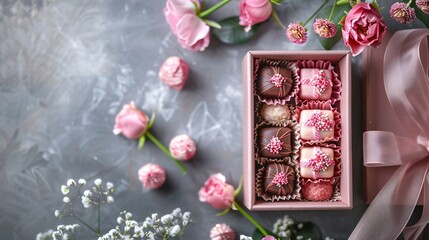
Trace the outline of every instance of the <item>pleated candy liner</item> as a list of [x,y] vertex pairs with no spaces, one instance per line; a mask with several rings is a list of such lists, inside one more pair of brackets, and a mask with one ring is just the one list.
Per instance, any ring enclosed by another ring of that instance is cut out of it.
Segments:
[[[306,61],[297,61],[296,66],[298,69],[297,73],[298,73],[299,83],[300,79],[301,74],[300,73],[301,69],[306,68],[313,68],[330,70],[332,74],[332,94],[330,100],[330,101],[333,106],[337,100],[338,102],[341,98],[341,93],[342,89],[341,86],[341,82],[338,75],[335,71],[330,61],[324,61],[320,60],[316,61],[308,60],[304,60]],[[299,95],[300,87],[296,95],[295,100],[298,105],[302,102],[315,101],[313,100],[303,100],[299,98]],[[301,85],[300,83],[299,84],[299,86]]]
[[340,140],[341,136],[341,116],[339,112],[338,113],[337,108],[332,107],[332,106],[329,101],[309,101],[307,102],[303,102],[302,105],[296,107],[295,112],[295,117],[298,123],[300,122],[300,115],[303,110],[330,110],[333,112],[335,125],[334,123],[334,135],[333,137],[317,140],[305,140],[301,139],[303,143],[312,144],[319,144],[327,142],[337,142]]
[[265,127],[288,127],[292,130],[291,133],[291,150],[292,152],[290,158],[293,160],[298,158],[298,155],[301,143],[300,139],[299,130],[299,125],[296,121],[291,121],[286,123],[280,124],[273,124],[261,123],[256,126],[254,132],[254,138],[255,156],[255,160],[256,160],[258,164],[262,165],[266,162],[264,157],[259,156],[260,149],[261,150],[258,145],[257,142],[259,138],[259,133],[258,135],[259,130]]
[[[273,201],[292,200],[296,200],[300,201],[301,197],[300,190],[301,192],[300,181],[300,174],[298,164],[290,158],[284,158],[282,162],[278,160],[272,159],[266,159],[269,161],[259,169],[256,176],[256,189],[257,196],[262,198],[265,201],[270,201],[275,202]],[[294,189],[292,193],[288,195],[272,195],[264,191],[264,185],[265,167],[270,163],[279,163],[284,164],[290,167],[294,170],[295,174],[295,178]]]
[[[341,177],[341,147],[335,144],[330,144],[326,143],[320,144],[312,144],[306,143],[301,146],[303,147],[324,147],[333,149],[333,156],[335,164],[334,169],[334,174],[332,178],[324,179],[320,179],[302,178],[301,182],[305,185],[306,184],[310,182],[315,183],[319,182],[321,180],[325,180],[323,181],[329,180],[330,183],[333,184],[335,183],[336,179]],[[300,162],[298,162],[299,166]]]
[[[254,69],[253,81],[254,87],[254,93],[258,98],[262,102],[269,104],[284,104],[297,94],[299,86],[299,80],[298,69],[295,64],[295,62],[283,60],[258,59],[256,59]],[[289,92],[284,98],[274,99],[266,99],[262,97],[258,94],[257,87],[257,81],[259,74],[259,69],[265,65],[286,68],[291,70],[292,84],[291,88]]]
[[272,123],[265,120],[264,119],[262,116],[261,112],[262,108],[265,103],[259,101],[256,103],[255,110],[256,116],[259,120],[259,122],[263,122],[269,124],[277,125],[279,126],[285,123],[287,124],[288,123],[292,121],[296,121],[295,108],[296,107],[292,105],[287,103],[285,104],[270,104],[273,105],[287,105],[288,108],[290,112],[290,119],[285,121],[286,122],[278,123]]

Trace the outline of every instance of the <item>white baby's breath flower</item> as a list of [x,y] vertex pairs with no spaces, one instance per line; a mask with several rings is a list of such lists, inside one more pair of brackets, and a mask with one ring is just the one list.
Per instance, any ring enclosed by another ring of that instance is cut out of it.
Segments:
[[64,203],[69,203],[70,202],[70,198],[68,197],[64,197],[63,200]]
[[249,237],[244,235],[240,235],[240,240],[253,240],[252,237]]
[[68,189],[70,188],[65,185],[62,185],[61,187],[61,191],[63,195],[67,195],[68,194],[70,190]]
[[92,192],[89,190],[85,190],[83,193],[84,196],[89,198],[90,197],[92,196]]
[[125,221],[124,220],[122,217],[118,217],[117,219],[117,223],[120,224],[121,224]]
[[98,178],[98,179],[95,180],[94,183],[96,186],[100,186],[102,184],[102,180]]
[[85,179],[80,179],[79,178],[78,183],[83,186],[83,185],[87,185],[85,184],[87,183]]
[[179,235],[181,231],[181,229],[179,225],[176,225],[174,226],[170,229],[169,234],[170,236],[175,237]]
[[124,228],[124,232],[128,232],[130,229],[130,227],[129,226],[125,226]]
[[59,210],[55,210],[54,212],[54,216],[57,217],[61,216],[60,215],[60,211]]
[[177,208],[173,210],[172,215],[176,217],[180,217],[181,215],[181,209],[179,208]]
[[67,185],[68,187],[75,186],[76,186],[76,181],[74,179],[71,179],[67,180]]
[[157,213],[153,213],[151,216],[152,219],[155,220],[158,218],[158,214]]
[[161,217],[161,221],[164,225],[165,224],[171,223],[174,217],[172,215],[168,214]]
[[131,214],[133,213],[128,212],[125,214],[125,218],[128,220],[131,219],[133,215]]
[[106,203],[110,203],[109,204],[114,202],[114,198],[111,196],[107,196],[106,201],[108,202]]
[[111,182],[107,182],[106,184],[106,188],[109,190],[113,189],[114,188],[114,184]]

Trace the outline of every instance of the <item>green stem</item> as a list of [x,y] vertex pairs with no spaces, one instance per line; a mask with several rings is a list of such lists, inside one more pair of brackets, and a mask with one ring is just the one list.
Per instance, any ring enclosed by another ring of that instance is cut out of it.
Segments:
[[325,0],[325,2],[311,15],[303,25],[305,27],[308,22],[313,19],[314,16],[326,5],[329,1],[330,0]]
[[203,18],[217,10],[225,5],[231,1],[232,0],[222,0],[222,1],[208,9],[200,13],[199,16],[201,18]]
[[101,198],[100,194],[101,194],[99,191],[98,198],[97,213],[98,222],[97,233],[100,234],[101,232],[101,221],[100,214],[101,210],[100,212],[101,202]]
[[233,203],[233,204],[236,209],[245,217],[265,236],[267,236],[269,235],[265,229],[253,218],[246,212],[244,210],[235,200]]
[[90,226],[85,222],[81,219],[75,215],[73,214],[70,215],[75,218],[77,220],[82,224],[92,231],[98,235],[98,233],[94,228]]
[[409,0],[407,4],[408,8],[411,4],[412,2],[412,0]]
[[156,145],[168,156],[177,164],[184,174],[188,173],[186,169],[180,161],[176,159],[171,155],[169,151],[162,143],[158,141],[156,137],[152,135],[149,131],[146,131],[145,135]]
[[333,14],[335,10],[335,8],[337,4],[335,1],[334,2],[330,15],[328,19],[328,21],[331,21]]
[[337,1],[337,5],[341,6],[339,5],[344,5],[349,3],[349,0],[339,0]]
[[241,176],[239,184],[235,191],[234,196],[235,197],[237,197],[241,191],[243,183],[243,179]]

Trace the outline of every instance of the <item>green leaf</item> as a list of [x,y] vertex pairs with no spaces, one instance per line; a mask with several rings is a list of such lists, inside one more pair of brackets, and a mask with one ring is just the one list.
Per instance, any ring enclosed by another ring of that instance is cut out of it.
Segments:
[[222,42],[228,44],[242,44],[247,42],[252,39],[255,35],[259,27],[262,23],[251,26],[253,27],[247,32],[245,31],[243,26],[239,25],[239,19],[239,16],[229,17],[218,22],[222,29],[213,29],[213,34]]
[[138,149],[141,150],[142,150],[142,149],[144,145],[146,140],[146,136],[144,135],[139,138]]
[[228,208],[223,211],[216,214],[216,216],[221,217],[219,216],[223,216],[230,212],[231,208]]
[[304,237],[302,239],[322,240],[322,233],[319,227],[313,223],[311,222],[302,222],[304,223],[295,224],[296,234],[296,236],[300,236]]
[[[329,50],[342,38],[341,30],[341,26],[338,24],[336,24],[337,30],[336,35],[333,37],[328,39],[317,36],[319,40],[324,48],[324,49]],[[333,14],[331,20],[334,23],[338,23],[341,21],[344,16],[344,12],[350,10],[351,6],[347,4],[338,6],[338,3]],[[317,18],[328,18],[332,9],[333,5],[328,5],[323,8],[316,17]]]
[[373,0],[371,4],[378,10],[378,12],[382,13],[381,12],[381,10],[377,2],[377,0]]
[[358,0],[348,0],[349,3],[352,8],[354,6],[361,1]]
[[280,3],[284,0],[270,0],[271,3],[277,5],[282,5]]
[[221,29],[221,25],[218,23],[214,21],[206,19],[203,19],[204,22],[208,25],[212,27],[217,29]]
[[411,6],[412,7],[415,9],[416,9],[416,15],[419,20],[423,23],[424,23],[425,26],[429,28],[429,14],[426,14],[420,9],[416,6],[415,1],[412,1]]
[[151,117],[151,118],[148,124],[147,129],[146,131],[150,130],[154,124],[156,116],[156,114],[154,110]]

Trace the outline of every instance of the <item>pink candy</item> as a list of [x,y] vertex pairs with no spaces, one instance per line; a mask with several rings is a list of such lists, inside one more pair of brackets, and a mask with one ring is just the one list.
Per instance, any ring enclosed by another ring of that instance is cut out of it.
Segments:
[[140,168],[138,172],[140,182],[141,182],[144,188],[149,189],[157,189],[159,188],[165,183],[166,179],[166,173],[162,166],[161,166],[157,164],[149,163]]
[[189,160],[195,156],[196,152],[196,145],[195,143],[189,136],[185,135],[180,135],[173,138],[170,143],[169,148],[171,155],[175,158],[182,161],[186,161]]
[[187,63],[183,60],[178,57],[173,56],[166,59],[162,65],[159,71],[159,79],[168,86],[176,90],[181,90],[185,84],[188,76],[189,71],[189,67]]

